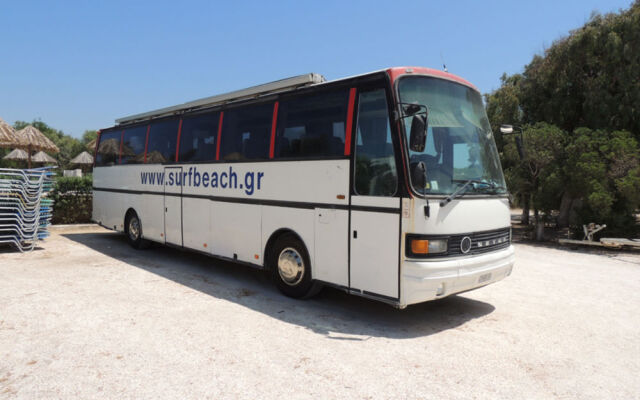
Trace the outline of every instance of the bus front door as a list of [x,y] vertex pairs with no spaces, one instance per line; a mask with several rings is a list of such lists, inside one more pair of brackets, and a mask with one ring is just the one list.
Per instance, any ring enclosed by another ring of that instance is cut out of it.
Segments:
[[182,198],[183,182],[182,167],[165,167],[165,178],[170,185],[165,184],[164,189],[164,234],[166,243],[183,246],[182,225]]
[[350,205],[350,288],[364,294],[381,296],[393,300],[399,299],[399,286],[400,198],[396,196],[398,183],[385,89],[380,88],[359,91],[357,133],[354,149],[355,159],[354,165],[355,171],[354,185]]

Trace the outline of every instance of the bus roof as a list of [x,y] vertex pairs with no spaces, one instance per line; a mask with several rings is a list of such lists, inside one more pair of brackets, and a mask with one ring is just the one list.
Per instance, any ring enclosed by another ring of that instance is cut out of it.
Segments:
[[183,111],[209,107],[225,103],[231,101],[245,100],[260,95],[270,94],[293,89],[313,84],[325,82],[326,80],[323,76],[315,73],[310,73],[284,79],[230,92],[212,96],[192,101],[181,104],[121,118],[115,120],[117,124],[124,124],[156,117],[168,116]]
[[477,91],[479,91],[475,86],[468,81],[456,75],[443,71],[430,68],[406,66],[404,67],[398,67],[388,68],[386,71],[390,77],[392,84],[400,75],[425,75],[450,80],[465,85]]
[[261,96],[293,90],[309,86],[343,81],[383,72],[387,74],[393,84],[401,75],[425,75],[453,81],[467,86],[477,91],[476,87],[466,80],[450,73],[434,69],[422,67],[394,67],[376,71],[363,74],[327,81],[322,75],[315,73],[310,73],[283,79],[238,90],[208,97],[172,106],[120,118],[115,120],[117,125],[129,124],[135,122],[173,115],[183,112],[212,107],[235,101],[247,100]]

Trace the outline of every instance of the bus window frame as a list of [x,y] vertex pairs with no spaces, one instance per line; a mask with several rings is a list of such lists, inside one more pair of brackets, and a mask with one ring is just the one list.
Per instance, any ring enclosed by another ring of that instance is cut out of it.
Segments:
[[[396,101],[393,95],[389,76],[386,72],[381,71],[377,73],[354,79],[348,79],[300,88],[293,90],[276,94],[271,94],[255,99],[241,100],[206,108],[158,118],[153,118],[129,124],[119,125],[101,130],[103,132],[125,130],[141,125],[150,124],[172,118],[181,121],[188,118],[207,113],[219,113],[219,118],[216,147],[216,152],[210,160],[189,161],[183,162],[176,156],[176,161],[150,164],[146,162],[142,165],[174,165],[197,164],[212,164],[221,163],[225,164],[244,163],[287,162],[335,160],[351,159],[350,168],[354,169],[354,152],[358,105],[358,93],[369,88],[384,88],[387,96],[387,101],[398,176],[398,186],[395,197],[403,195],[403,191],[398,190],[406,178],[403,170],[398,168],[398,159],[402,157],[397,146],[397,126],[394,115]],[[270,148],[267,148],[268,157],[263,159],[235,160],[219,160],[219,151],[221,131],[224,120],[224,113],[235,108],[270,103],[274,105],[278,102],[278,110],[274,115],[276,122],[281,110],[280,102],[305,96],[310,96],[327,91],[336,91],[345,89],[350,97],[351,90],[355,91],[352,112],[348,110],[350,103],[348,99],[345,123],[345,151],[341,155],[331,156],[298,157],[284,158],[270,158]],[[348,155],[345,155],[347,148],[348,121],[350,116],[351,122],[351,136]],[[176,150],[179,151],[179,139],[176,131]],[[145,142],[145,158],[148,150],[148,137]],[[118,161],[115,165],[128,165],[119,163],[122,153],[121,148]],[[350,192],[355,195],[353,188],[353,182],[350,182]],[[96,167],[109,167],[104,165]],[[97,153],[98,142],[96,148]]]
[[[401,181],[401,171],[398,167],[398,150],[393,127],[394,123],[393,118],[393,113],[389,101],[389,92],[387,89],[386,85],[372,85],[370,86],[358,88],[356,95],[356,101],[354,105],[354,113],[352,145],[352,154],[353,162],[351,174],[352,184],[352,194],[356,196],[366,196],[392,198],[393,197],[401,197],[399,196]],[[359,113],[360,109],[360,98],[363,93],[373,92],[377,90],[383,90],[385,93],[385,97],[387,108],[387,114],[393,151],[393,156],[396,172],[396,183],[394,193],[386,196],[376,195],[364,195],[357,192],[356,185],[356,164],[357,148],[358,134],[357,130],[360,117]]]

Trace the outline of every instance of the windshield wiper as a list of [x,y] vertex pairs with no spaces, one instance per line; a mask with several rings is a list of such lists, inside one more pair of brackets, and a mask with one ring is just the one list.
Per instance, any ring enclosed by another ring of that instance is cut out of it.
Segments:
[[491,189],[496,190],[504,188],[492,182],[483,181],[475,179],[470,179],[468,180],[452,180],[452,182],[457,183],[463,183],[463,185],[461,186],[438,204],[443,207],[449,203],[455,198],[460,197],[466,193],[466,189],[469,185],[473,184],[484,185]]

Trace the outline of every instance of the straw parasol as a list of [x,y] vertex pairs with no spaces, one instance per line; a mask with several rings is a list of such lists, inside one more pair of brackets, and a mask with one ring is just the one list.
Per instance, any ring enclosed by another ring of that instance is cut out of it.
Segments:
[[[167,162],[166,158],[158,151],[153,151],[146,154],[146,162],[149,163],[163,163]],[[134,158],[135,162],[140,163],[144,163],[145,161],[145,154],[141,153]]]
[[17,147],[27,150],[28,156],[28,167],[31,168],[31,152],[35,150],[38,151],[45,151],[55,153],[59,153],[59,148],[39,130],[31,125],[29,125],[15,133],[18,143]]
[[88,143],[87,142],[86,148],[94,154],[97,142],[97,138],[92,140]]
[[13,147],[17,147],[18,143],[16,139],[16,134],[14,128],[10,125],[5,122],[1,117],[0,119],[0,147],[10,148]]
[[9,153],[5,156],[4,155],[3,159],[8,160],[21,161],[29,159],[27,154],[24,150],[20,149],[15,149]]
[[108,139],[100,142],[98,153],[105,155],[109,155],[118,156],[120,149],[120,140],[113,139]]
[[32,158],[32,161],[36,163],[40,163],[45,164],[49,163],[52,164],[57,164],[57,160],[42,151],[38,151]]
[[92,156],[87,152],[83,151],[70,161],[71,164],[84,165],[92,165],[94,161]]

